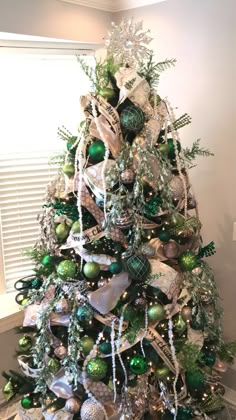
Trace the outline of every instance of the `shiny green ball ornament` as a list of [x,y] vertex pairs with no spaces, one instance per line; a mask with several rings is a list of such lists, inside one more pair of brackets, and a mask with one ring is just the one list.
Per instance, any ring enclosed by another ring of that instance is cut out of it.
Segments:
[[148,369],[148,363],[145,357],[141,355],[136,355],[138,356],[133,356],[130,361],[129,364],[130,371],[136,375],[140,375],[146,373]]
[[27,410],[32,408],[33,406],[33,398],[31,394],[27,396],[26,396],[21,399],[21,404],[23,408]]
[[18,342],[19,347],[20,351],[24,352],[30,350],[32,346],[32,338],[29,336],[24,336],[20,338]]
[[97,278],[100,272],[100,267],[98,263],[94,262],[88,262],[84,265],[83,270],[83,272],[87,279],[88,278],[90,280]]
[[203,392],[205,388],[205,376],[202,371],[198,369],[199,370],[190,371],[186,373],[186,382],[187,388],[189,392],[192,396],[196,395],[197,392]]
[[101,380],[102,379],[106,376],[108,367],[106,362],[104,359],[97,357],[95,357],[88,362],[86,369],[86,371],[88,375],[92,380],[97,381]]
[[115,93],[113,89],[108,87],[106,87],[99,90],[99,95],[101,95],[104,99],[109,100],[113,98]]
[[89,160],[93,163],[95,164],[100,162],[104,160],[105,153],[106,151],[105,147],[104,142],[100,140],[95,140],[89,147],[89,151],[88,149],[89,155]]
[[198,260],[197,255],[190,251],[187,251],[181,255],[179,259],[179,262],[181,269],[185,272],[191,271],[198,266]]
[[61,224],[57,225],[55,232],[58,239],[60,240],[64,240],[68,237],[70,229],[68,225],[65,223],[59,223]]
[[120,117],[120,122],[122,127],[128,131],[134,132],[138,132],[141,131],[144,125],[145,121],[145,115],[143,111],[138,107],[134,106],[128,106],[121,112]]
[[157,322],[155,321],[159,321],[165,318],[165,311],[163,306],[159,304],[154,304],[150,306],[148,310],[148,318],[152,321]]
[[163,143],[159,145],[159,151],[164,155],[168,155],[170,151],[170,148],[168,143]]
[[157,367],[154,371],[155,374],[159,380],[165,380],[168,376],[170,373],[170,371],[168,367],[167,366],[163,366],[161,367]]
[[49,255],[45,255],[42,260],[41,262],[44,267],[50,267],[54,266],[55,262],[55,257]]
[[150,263],[148,259],[144,256],[139,256],[135,255],[128,258],[127,263],[127,270],[131,278],[140,282],[140,281],[145,282],[150,273],[151,269]]
[[163,242],[168,242],[171,238],[171,236],[169,232],[165,230],[161,230],[163,231],[159,232],[159,236],[158,234],[159,239]]
[[83,323],[87,323],[93,319],[93,312],[88,306],[84,305],[77,309],[76,316],[79,321]]
[[100,344],[99,348],[100,352],[107,355],[107,354],[111,354],[112,350],[111,343],[107,342],[104,342]]
[[[176,157],[175,148],[174,144],[173,139],[168,139],[167,141],[169,148],[168,157],[171,159],[175,159]],[[177,141],[177,146],[178,154],[181,150],[181,145],[179,141]]]
[[72,226],[72,228],[71,228],[73,233],[80,233],[80,223],[79,221],[75,221]]
[[62,278],[63,280],[67,280],[73,278],[75,278],[74,277],[76,273],[76,265],[73,261],[67,260],[65,260],[60,262],[57,268],[57,273],[61,279]]
[[5,400],[8,401],[12,398],[15,394],[14,388],[12,382],[9,380],[4,386],[2,392]]
[[111,263],[109,267],[109,271],[113,274],[118,274],[122,271],[123,267],[122,263],[121,261],[118,261]]
[[62,168],[63,173],[69,178],[72,178],[70,177],[74,176],[75,172],[75,168],[73,164],[65,164]]
[[48,362],[47,367],[48,365],[48,371],[49,369],[50,373],[55,374],[60,370],[61,366],[60,361],[54,358],[51,358]]
[[86,357],[89,354],[93,347],[95,343],[93,339],[94,338],[92,338],[88,336],[84,336],[86,337],[82,337],[80,341],[80,345],[82,350],[82,352]]

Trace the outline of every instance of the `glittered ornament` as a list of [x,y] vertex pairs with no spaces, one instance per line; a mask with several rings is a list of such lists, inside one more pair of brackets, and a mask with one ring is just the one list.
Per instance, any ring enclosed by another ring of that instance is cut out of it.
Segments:
[[75,172],[75,168],[73,164],[69,163],[71,164],[65,164],[62,168],[63,173],[69,177],[67,178],[72,178],[70,177],[74,176]]
[[163,242],[167,242],[169,241],[171,237],[170,233],[166,230],[161,230],[163,231],[160,231],[158,235],[159,239]]
[[55,304],[54,308],[54,312],[57,313],[68,313],[69,309],[69,307],[67,299],[63,298],[61,299]]
[[25,352],[31,349],[32,345],[32,338],[29,336],[24,336],[20,338],[18,342],[19,348],[21,352]]
[[23,408],[27,410],[32,408],[33,406],[33,397],[31,393],[30,395],[26,396],[21,399],[21,404]]
[[55,258],[54,256],[46,255],[45,255],[42,260],[41,262],[44,267],[53,267],[55,263]]
[[145,282],[150,273],[151,269],[150,263],[148,259],[144,256],[143,256],[134,255],[127,259],[127,270],[131,278],[135,280]]
[[14,388],[12,382],[9,380],[4,386],[2,392],[5,400],[8,401],[12,398],[15,394]]
[[62,278],[63,280],[67,280],[73,278],[75,278],[74,277],[76,273],[76,265],[73,261],[67,260],[65,260],[60,262],[57,268],[57,273],[61,279]]
[[89,398],[82,404],[81,410],[80,412],[81,420],[104,420],[105,418],[104,412],[103,411],[99,403]]
[[95,343],[92,337],[86,336],[85,336],[81,338],[80,342],[80,346],[83,354],[87,356],[89,354],[93,347]]
[[122,261],[118,261],[111,263],[109,266],[109,271],[113,274],[118,274],[122,271],[123,267]]
[[180,252],[180,248],[178,244],[174,241],[171,240],[163,245],[163,253],[166,258],[170,258],[171,259],[176,258],[178,257]]
[[171,180],[169,184],[169,186],[172,192],[174,198],[178,200],[180,200],[182,197],[184,193],[184,187],[182,179],[178,176],[174,176]]
[[203,372],[201,370],[197,369],[192,371],[186,372],[186,377],[185,375],[186,380],[187,388],[191,395],[194,396],[195,396],[198,391],[203,392],[205,388],[205,376]]
[[56,360],[58,359],[52,358],[47,362],[48,369],[50,373],[55,374],[60,370],[61,366],[60,361]]
[[103,141],[99,140],[95,140],[89,147],[89,151],[88,149],[89,155],[89,160],[93,163],[95,164],[100,162],[104,160],[106,149]]
[[98,276],[100,272],[100,267],[98,263],[94,262],[88,262],[84,265],[83,270],[83,272],[87,279],[92,280],[98,277]]
[[104,359],[97,357],[95,357],[89,361],[86,367],[86,371],[88,375],[92,380],[97,381],[101,380],[102,379],[106,376],[108,367],[106,362]]
[[105,87],[99,90],[99,95],[103,97],[104,99],[109,100],[113,98],[115,94],[114,90],[112,88],[108,87]]
[[101,343],[99,347],[100,352],[107,355],[107,354],[111,354],[112,350],[111,343],[109,342],[105,342],[105,341]]
[[[168,142],[169,150],[168,157],[171,159],[175,159],[176,157],[175,147],[173,139],[168,139],[167,142]],[[179,153],[181,150],[181,146],[179,141],[177,141],[177,149]]]
[[180,266],[183,271],[186,272],[193,270],[198,264],[198,260],[197,255],[190,251],[187,251],[180,256],[179,261]]
[[158,321],[162,320],[165,316],[165,311],[163,306],[159,304],[154,304],[150,306],[148,310],[148,317],[150,320],[155,322]]
[[67,400],[65,406],[66,411],[67,411],[72,414],[74,414],[78,413],[81,407],[81,402],[78,398],[72,397],[68,399]]
[[71,229],[73,233],[80,233],[80,223],[79,221],[75,221],[72,226]]
[[145,357],[141,355],[136,355],[131,358],[129,364],[130,371],[136,375],[140,375],[146,373],[148,369],[148,363]]
[[160,380],[165,380],[168,376],[170,373],[170,371],[168,367],[166,366],[163,366],[155,368],[154,373],[156,377]]
[[67,348],[65,346],[61,345],[61,346],[55,348],[54,352],[55,356],[62,360],[67,356],[68,352],[67,353]]
[[135,132],[141,131],[144,125],[145,121],[145,115],[142,110],[138,107],[134,106],[129,106],[124,109],[123,110],[120,115],[120,122],[122,127],[128,131]]
[[185,322],[189,322],[192,318],[192,311],[191,307],[187,306],[184,306],[181,311],[181,315],[183,319]]
[[79,321],[83,323],[87,323],[93,319],[93,312],[88,306],[84,305],[77,309],[76,316]]
[[135,178],[135,174],[133,170],[131,169],[127,169],[123,171],[120,176],[121,180],[123,184],[129,184],[133,183]]

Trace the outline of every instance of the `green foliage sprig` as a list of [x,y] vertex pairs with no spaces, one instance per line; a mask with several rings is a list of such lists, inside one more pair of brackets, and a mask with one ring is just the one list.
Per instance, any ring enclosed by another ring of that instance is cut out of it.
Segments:
[[198,369],[198,363],[201,362],[201,350],[199,346],[195,344],[190,342],[186,342],[181,348],[181,350],[178,354],[178,359],[180,363],[180,364],[185,371],[193,371]]
[[211,156],[215,156],[214,155],[209,149],[206,149],[200,146],[200,139],[197,139],[193,144],[191,148],[191,149],[187,147],[184,149],[183,150],[184,156],[189,166],[192,165],[193,160],[195,160],[197,156],[207,157]]
[[176,59],[167,59],[161,62],[155,63],[153,57],[153,55],[150,55],[149,59],[145,62],[145,61],[139,64],[138,74],[142,77],[146,79],[149,84],[152,88],[156,88],[158,86],[159,82],[160,74],[164,71],[175,65],[176,61]]
[[107,57],[104,61],[100,61],[96,63],[95,69],[94,69],[87,64],[81,57],[77,57],[77,59],[83,70],[91,82],[95,93],[99,93],[100,90],[108,86],[108,85],[110,81],[110,75],[114,75],[118,70],[120,68],[120,64],[115,64],[113,58],[111,57]]

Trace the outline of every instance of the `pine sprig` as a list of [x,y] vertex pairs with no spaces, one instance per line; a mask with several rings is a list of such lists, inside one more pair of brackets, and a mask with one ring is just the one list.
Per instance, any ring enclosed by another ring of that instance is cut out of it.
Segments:
[[197,139],[193,144],[191,148],[191,149],[187,147],[183,150],[185,158],[189,164],[192,164],[192,161],[198,156],[206,157],[210,156],[214,156],[214,154],[208,149],[206,149],[200,146],[200,139]]
[[153,60],[153,55],[150,55],[150,56],[147,62],[142,62],[139,67],[138,72],[139,75],[147,80],[147,81],[152,88],[156,88],[158,86],[160,74],[164,71],[175,65],[176,61],[176,59],[167,59],[161,62],[157,63],[156,64]]
[[100,90],[108,86],[110,82],[111,75],[113,76],[118,70],[120,66],[120,63],[119,65],[115,64],[113,58],[111,57],[106,58],[103,62],[100,61],[96,63],[95,69],[94,69],[88,65],[86,63],[81,57],[77,57],[77,60],[81,66],[84,72],[90,80],[92,83],[94,92],[98,94]]

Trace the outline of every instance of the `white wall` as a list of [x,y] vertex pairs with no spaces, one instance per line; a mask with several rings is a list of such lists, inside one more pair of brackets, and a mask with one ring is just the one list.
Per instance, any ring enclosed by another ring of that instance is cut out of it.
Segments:
[[[236,339],[235,321],[236,317],[236,242],[232,242],[232,225],[236,218],[236,193],[235,189],[236,173],[236,142],[234,126],[236,118],[235,96],[236,92],[235,72],[236,68],[236,26],[235,22],[236,14],[236,0],[168,0],[152,6],[135,9],[121,14],[127,17],[133,16],[144,21],[144,26],[151,29],[151,33],[154,40],[152,44],[158,60],[175,57],[177,61],[176,68],[169,70],[162,76],[160,86],[160,94],[168,97],[174,106],[178,107],[177,114],[188,112],[192,117],[192,124],[181,131],[183,143],[190,146],[192,141],[200,137],[204,146],[211,149],[215,154],[215,158],[202,158],[198,160],[198,167],[192,170],[192,182],[198,197],[200,208],[200,216],[204,226],[203,231],[204,242],[207,243],[212,240],[216,241],[217,253],[210,261],[214,269],[225,312],[224,319],[224,327],[226,339]],[[121,13],[115,19],[120,21]]]

